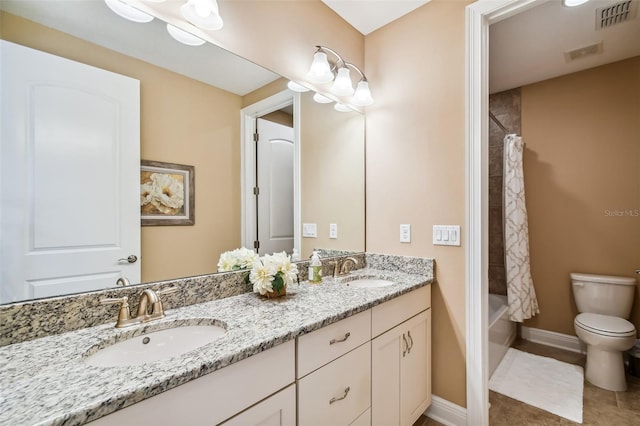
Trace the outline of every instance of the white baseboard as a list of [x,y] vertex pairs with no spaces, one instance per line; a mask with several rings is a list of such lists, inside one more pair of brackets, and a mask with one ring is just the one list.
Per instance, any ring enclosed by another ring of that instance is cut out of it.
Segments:
[[437,396],[433,395],[431,405],[424,414],[428,417],[433,419],[447,426],[467,426],[467,421],[466,408],[460,406]]
[[522,326],[521,329],[521,337],[526,340],[574,352],[581,353],[586,353],[586,347],[581,343],[577,337],[560,333],[534,328]]

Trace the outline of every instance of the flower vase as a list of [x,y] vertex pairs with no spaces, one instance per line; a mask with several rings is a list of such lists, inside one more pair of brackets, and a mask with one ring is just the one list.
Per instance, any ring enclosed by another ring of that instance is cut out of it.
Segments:
[[275,290],[275,288],[273,292],[267,292],[264,296],[265,298],[269,298],[269,299],[273,298],[277,298],[281,297],[286,296],[286,293],[287,287],[285,284],[279,291]]

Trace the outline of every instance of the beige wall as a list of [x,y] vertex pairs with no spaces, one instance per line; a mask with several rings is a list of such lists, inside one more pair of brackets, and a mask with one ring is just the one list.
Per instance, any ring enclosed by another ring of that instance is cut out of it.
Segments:
[[[571,292],[569,275],[572,271],[634,277],[634,270],[640,267],[640,57],[631,59],[522,87],[522,132],[526,147],[524,158],[525,186],[529,219],[531,268],[541,313],[524,325],[574,335],[573,320],[577,312]],[[636,291],[635,308],[631,319],[640,330],[640,292]],[[621,211],[622,216],[614,216],[611,211]]]
[[[364,189],[365,165],[364,144],[365,119],[362,114],[355,112],[342,113],[335,111],[332,104],[319,104],[312,100],[312,92],[301,93],[300,111],[301,117],[301,200],[302,212],[301,223],[317,223],[317,238],[302,238],[301,259],[310,258],[313,248],[358,251],[365,251],[365,196]],[[335,223],[338,227],[338,239],[329,239],[329,223]]]
[[[464,148],[465,124],[465,6],[472,1],[434,0],[365,38],[366,71],[376,103],[367,110],[366,191],[367,202],[366,231],[367,251],[430,257],[436,258],[437,284],[433,286],[433,393],[458,405],[466,406],[465,347],[465,289],[464,226],[462,230],[462,247],[433,246],[432,241],[432,226],[436,224],[464,225],[465,214]],[[399,243],[399,226],[402,222],[411,224],[412,243]]]
[[142,228],[142,281],[152,281],[214,272],[220,252],[238,247],[240,243],[240,120],[241,97],[126,56],[6,13],[2,13],[2,38],[30,47],[141,80],[141,159],[195,165],[195,214],[196,224],[192,226],[155,226]]

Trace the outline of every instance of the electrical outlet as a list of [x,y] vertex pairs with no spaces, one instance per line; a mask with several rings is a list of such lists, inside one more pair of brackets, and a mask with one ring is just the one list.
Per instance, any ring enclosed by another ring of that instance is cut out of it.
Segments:
[[410,243],[411,241],[411,225],[409,224],[401,224],[400,227],[400,242],[405,243]]
[[332,239],[337,239],[338,237],[338,225],[334,223],[330,224],[329,225],[329,238]]

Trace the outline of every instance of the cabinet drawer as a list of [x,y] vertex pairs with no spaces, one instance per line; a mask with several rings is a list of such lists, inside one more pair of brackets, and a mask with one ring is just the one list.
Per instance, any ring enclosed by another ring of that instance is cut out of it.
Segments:
[[371,359],[371,343],[367,342],[361,346],[301,379],[298,382],[298,424],[306,426],[323,426],[330,425],[335,426],[348,425],[352,423],[370,407],[371,387],[370,373]]
[[431,303],[431,286],[427,285],[418,289],[372,308],[371,330],[372,338],[377,336],[430,307]]
[[342,320],[303,336],[297,338],[298,351],[297,378],[302,377],[366,342],[371,339],[371,310],[363,312]]

